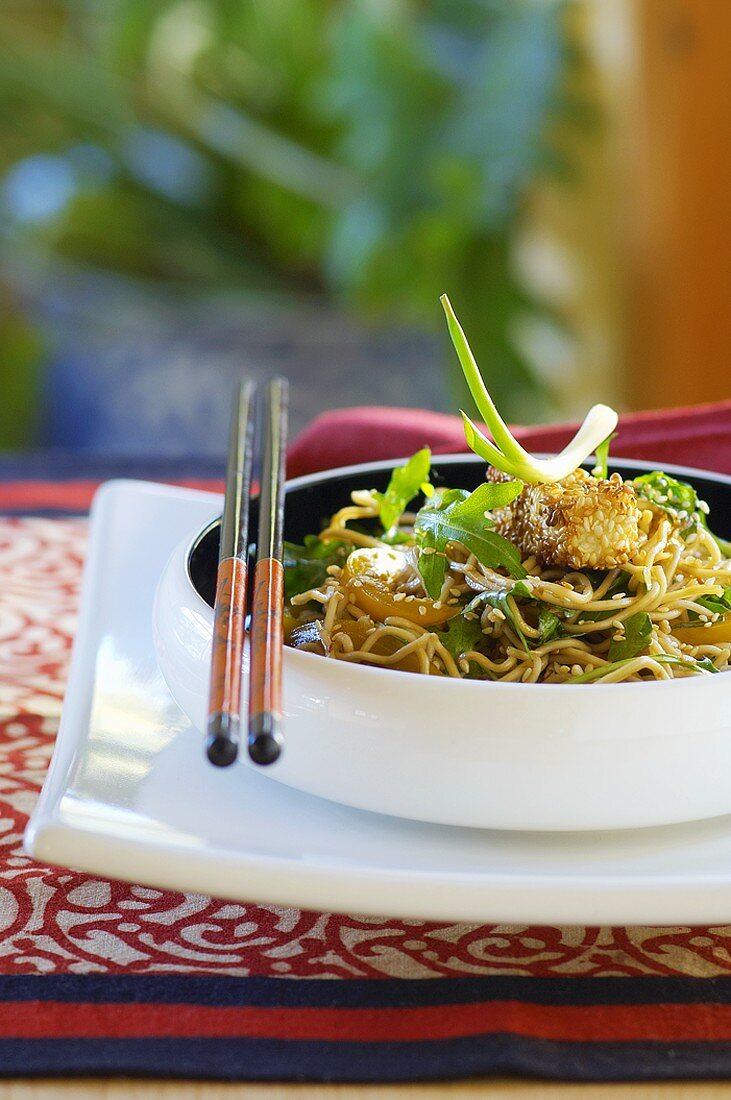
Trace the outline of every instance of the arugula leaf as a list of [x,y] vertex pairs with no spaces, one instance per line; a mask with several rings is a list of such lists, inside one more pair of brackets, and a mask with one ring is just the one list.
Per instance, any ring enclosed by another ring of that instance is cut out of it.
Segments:
[[716,614],[720,616],[725,616],[731,613],[731,587],[726,587],[721,596],[715,595],[708,595],[698,598],[695,602],[706,609],[712,614]]
[[[381,541],[391,546],[400,545],[413,542],[413,536],[395,527],[391,532],[386,532],[380,536]],[[352,524],[350,529],[353,529]]]
[[538,624],[540,632],[539,644],[542,645],[561,635],[561,621],[557,615],[549,611],[545,610],[540,612]]
[[632,659],[645,651],[652,633],[652,622],[647,612],[638,612],[625,620],[625,626],[624,637],[620,640],[612,640],[609,648],[608,657],[611,662],[615,662]]
[[441,592],[448,566],[447,558],[444,552],[437,551],[437,540],[435,532],[429,529],[425,529],[418,539],[420,551],[418,561],[418,568],[426,590],[432,599],[437,599]]
[[[712,615],[723,617],[731,614],[731,587],[726,587],[720,596],[712,594],[700,597],[694,601]],[[698,626],[701,617],[692,609],[689,613],[689,621],[676,624],[673,629],[678,630]]]
[[620,641],[612,640],[609,647],[609,661],[628,661],[644,652],[652,634],[652,620],[646,612],[639,612],[624,620],[624,636]]
[[715,665],[710,657],[707,656],[702,658],[696,658],[694,662],[695,665],[711,673],[718,673],[719,669]]
[[434,491],[429,479],[431,460],[431,452],[428,447],[416,452],[404,465],[394,469],[385,493],[374,492],[373,496],[379,503],[379,514],[384,531],[389,532],[394,527],[409,504],[420,492],[424,493],[427,497],[431,497]]
[[529,647],[527,640],[521,629],[508,601],[508,596],[528,598],[533,598],[530,589],[520,580],[510,589],[479,593],[465,608],[466,612],[472,611],[485,604],[500,610],[510,624],[522,647],[527,651]]
[[289,600],[294,596],[319,586],[326,579],[328,566],[333,565],[342,566],[351,548],[344,542],[336,540],[324,542],[314,535],[307,535],[304,540],[304,544],[300,545],[285,541],[283,545],[283,558],[285,570],[284,579],[285,598]]
[[537,646],[542,645],[561,634],[561,620],[556,614],[546,609],[540,611],[538,623],[540,634],[538,639],[534,642],[527,639],[523,633],[508,601],[509,596],[519,599],[535,599],[530,589],[522,581],[518,581],[513,587],[505,591],[479,593],[466,607],[466,611],[474,610],[481,605],[487,604],[501,610],[510,624],[520,643],[526,651]]
[[608,436],[597,446],[595,452],[596,460],[596,464],[592,471],[592,475],[596,478],[606,479],[608,476],[608,460],[611,441],[615,438],[618,433],[614,432]]
[[436,537],[431,533],[430,541],[424,545],[428,553],[420,553],[418,561],[418,568],[428,595],[434,600],[438,599],[442,589],[448,566],[446,555],[441,552],[436,552]]
[[522,489],[522,482],[514,481],[494,484],[485,482],[471,494],[463,490],[448,490],[439,492],[418,511],[415,523],[415,536],[420,549],[419,568],[427,591],[432,599],[437,599],[442,587],[448,564],[444,554],[449,541],[459,542],[485,566],[492,569],[504,568],[512,577],[521,578],[526,576],[518,549],[514,545],[492,530],[493,522],[486,514],[490,510],[508,504],[518,496]]
[[680,481],[661,471],[654,471],[649,474],[636,478],[632,483],[638,496],[649,500],[672,515],[687,515],[691,527],[699,525],[706,529],[716,542],[722,554],[731,558],[731,542],[717,535],[710,530],[704,509],[694,488],[687,483]]
[[[708,657],[698,660],[681,658],[668,654],[653,655],[653,659],[659,663],[672,665],[696,672],[718,673],[719,671]],[[582,674],[572,678],[566,682],[572,684],[587,683],[600,679],[606,675],[631,662],[635,658],[629,657],[615,662],[611,664],[594,668]]]
[[638,477],[631,482],[638,496],[652,502],[665,511],[675,514],[685,513],[689,518],[700,516],[699,498],[694,488],[687,483],[680,481],[661,471],[655,471]]
[[[626,594],[628,591],[628,586],[631,576],[627,571],[622,570],[612,583],[603,597],[604,600],[611,600],[613,596],[622,593]],[[588,622],[596,622],[605,620],[612,617],[617,613],[612,609],[603,611],[584,613],[580,614],[576,621],[581,624]],[[600,576],[597,576],[594,583],[598,586],[601,581]]]
[[440,641],[457,661],[465,653],[473,649],[483,636],[481,625],[478,619],[466,619],[463,613],[450,619],[445,629],[436,632]]

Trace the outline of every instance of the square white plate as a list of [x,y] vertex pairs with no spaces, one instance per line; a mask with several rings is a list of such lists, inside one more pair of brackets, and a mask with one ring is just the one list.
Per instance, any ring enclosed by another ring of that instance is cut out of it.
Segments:
[[495,832],[428,825],[352,810],[290,789],[241,761],[230,769],[216,770],[205,761],[202,740],[173,701],[158,670],[152,642],[151,615],[157,579],[174,547],[220,512],[219,496],[139,482],[108,482],[94,501],[80,620],[57,745],[40,800],[26,831],[26,851],[37,860],[150,885],[319,910],[496,923],[589,924],[710,924],[731,922],[731,816],[683,826],[620,832],[542,834]]

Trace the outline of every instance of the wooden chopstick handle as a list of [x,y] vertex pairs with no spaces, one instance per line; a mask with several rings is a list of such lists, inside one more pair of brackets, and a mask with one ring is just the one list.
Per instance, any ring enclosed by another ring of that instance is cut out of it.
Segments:
[[220,561],[218,567],[212,647],[207,753],[210,761],[219,766],[226,766],[234,761],[238,752],[242,691],[242,664],[245,634],[247,564],[241,557],[229,557]]
[[282,701],[281,697],[283,632],[284,568],[280,560],[270,557],[257,560],[254,573],[251,627],[251,654],[249,692],[249,727],[248,748],[252,760],[258,764],[271,764],[279,757],[283,741],[281,729]]

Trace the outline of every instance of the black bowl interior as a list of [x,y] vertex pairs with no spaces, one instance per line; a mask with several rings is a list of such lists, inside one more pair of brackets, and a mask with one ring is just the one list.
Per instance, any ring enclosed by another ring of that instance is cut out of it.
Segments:
[[[338,474],[288,490],[286,494],[285,539],[301,543],[305,535],[319,532],[331,515],[350,501],[350,494],[353,490],[372,489],[385,490],[390,477],[391,467],[381,470],[364,469],[355,473]],[[212,608],[214,602],[219,546],[219,520],[202,532],[194,544],[188,562],[190,578],[196,590]],[[709,503],[711,526],[715,533],[725,538],[731,538],[731,482],[689,473],[680,476],[696,489],[701,499]],[[432,479],[437,484],[473,490],[484,478],[485,464],[483,460],[466,456],[463,461],[441,462],[436,455],[432,465]],[[648,470],[618,460],[610,465],[626,478],[634,478]],[[258,502],[255,498],[251,505],[250,530],[255,533],[258,517]]]

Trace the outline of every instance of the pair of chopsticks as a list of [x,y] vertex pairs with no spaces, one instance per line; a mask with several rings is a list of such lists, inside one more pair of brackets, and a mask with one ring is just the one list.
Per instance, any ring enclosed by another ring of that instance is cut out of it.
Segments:
[[282,749],[281,711],[284,575],[282,555],[288,383],[283,379],[274,379],[266,385],[259,403],[255,386],[247,381],[239,386],[232,417],[216,589],[206,749],[209,762],[222,767],[232,764],[237,758],[241,733],[242,679],[249,564],[249,513],[254,447],[262,452],[261,483],[251,617],[247,747],[251,760],[260,766],[274,763]]

